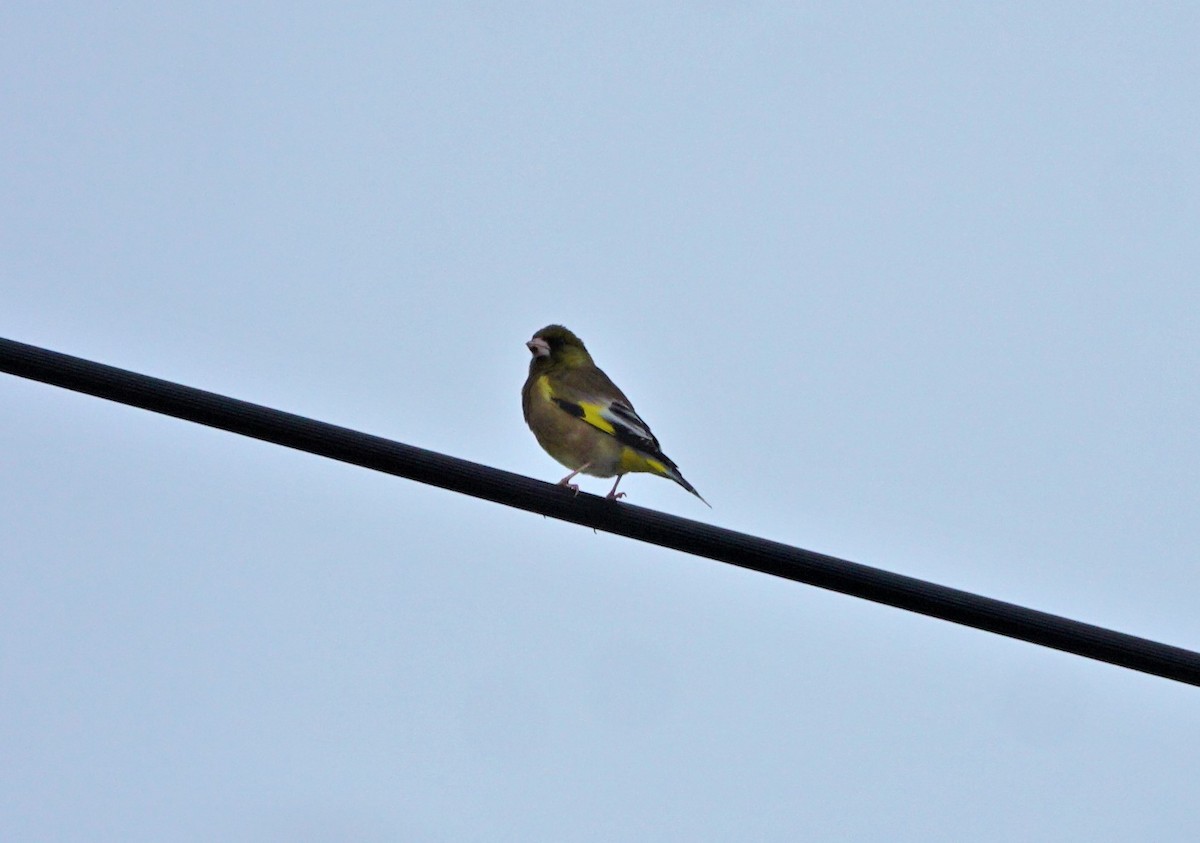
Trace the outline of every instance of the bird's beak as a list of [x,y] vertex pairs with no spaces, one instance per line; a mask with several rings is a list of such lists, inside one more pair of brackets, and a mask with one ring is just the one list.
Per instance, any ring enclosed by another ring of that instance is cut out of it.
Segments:
[[535,358],[543,358],[550,356],[550,347],[546,340],[540,337],[536,337],[525,344]]

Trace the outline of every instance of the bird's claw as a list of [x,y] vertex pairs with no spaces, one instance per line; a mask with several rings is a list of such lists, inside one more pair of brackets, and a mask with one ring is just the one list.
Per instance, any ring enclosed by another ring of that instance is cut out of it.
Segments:
[[606,497],[606,499],[615,501],[626,497],[626,492],[610,492]]

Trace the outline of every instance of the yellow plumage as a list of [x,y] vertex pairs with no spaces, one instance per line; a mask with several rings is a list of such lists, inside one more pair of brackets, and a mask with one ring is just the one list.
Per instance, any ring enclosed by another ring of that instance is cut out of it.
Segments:
[[607,497],[615,499],[625,495],[616,491],[622,475],[641,471],[669,478],[702,500],[701,496],[683,477],[674,463],[663,454],[657,440],[621,391],[594,363],[581,340],[563,326],[551,325],[537,332],[527,345],[533,355],[522,395],[525,420],[540,444],[552,457],[572,471],[559,484],[578,489],[571,481],[578,473],[617,479]]

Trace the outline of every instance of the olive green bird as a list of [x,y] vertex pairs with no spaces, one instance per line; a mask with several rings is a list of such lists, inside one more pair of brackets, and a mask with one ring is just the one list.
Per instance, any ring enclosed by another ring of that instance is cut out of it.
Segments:
[[526,345],[532,354],[528,376],[522,391],[524,418],[543,450],[572,471],[558,483],[578,492],[578,485],[570,482],[577,474],[617,478],[606,498],[616,500],[626,495],[616,491],[622,477],[629,472],[646,472],[671,479],[708,505],[661,449],[658,441],[622,392],[594,362],[581,340],[564,326],[550,325],[538,331]]

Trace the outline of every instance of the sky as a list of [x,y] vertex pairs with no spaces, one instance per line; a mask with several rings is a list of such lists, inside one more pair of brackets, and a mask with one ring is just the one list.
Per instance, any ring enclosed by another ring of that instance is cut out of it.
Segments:
[[[122,4],[14,2],[0,12],[0,335],[554,482],[564,473],[525,429],[519,400],[532,332],[555,321],[575,330],[713,509],[667,481],[634,475],[621,483],[634,503],[1192,649],[1199,648],[1200,370],[1200,9],[1189,3]],[[612,536],[3,374],[0,396],[0,839],[45,841],[1190,840],[1200,819],[1200,696],[1188,686]],[[583,490],[603,494],[611,481],[584,478]]]

